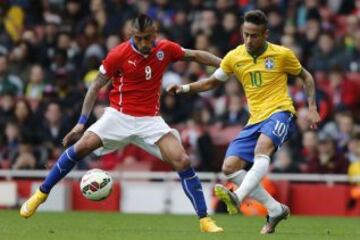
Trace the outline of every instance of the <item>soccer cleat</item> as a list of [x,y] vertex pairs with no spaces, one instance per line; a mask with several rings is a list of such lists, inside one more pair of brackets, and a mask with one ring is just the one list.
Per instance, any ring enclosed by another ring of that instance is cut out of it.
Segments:
[[265,225],[263,227],[260,232],[262,234],[267,234],[274,233],[277,225],[281,220],[283,220],[287,219],[288,216],[290,216],[290,208],[285,205],[281,204],[281,207],[283,211],[281,214],[275,217],[273,217],[267,216],[267,220]]
[[239,213],[239,206],[240,204],[238,199],[235,193],[234,193],[222,185],[220,184],[216,184],[214,189],[216,197],[225,203],[227,208],[228,213],[232,215],[232,214],[236,214]]
[[34,214],[41,203],[45,202],[48,196],[48,194],[41,192],[38,188],[35,193],[23,204],[20,210],[20,215],[24,218],[28,218],[32,216]]
[[203,232],[207,232],[211,233],[222,232],[224,231],[223,228],[217,226],[214,220],[209,217],[205,217],[200,219],[200,231]]

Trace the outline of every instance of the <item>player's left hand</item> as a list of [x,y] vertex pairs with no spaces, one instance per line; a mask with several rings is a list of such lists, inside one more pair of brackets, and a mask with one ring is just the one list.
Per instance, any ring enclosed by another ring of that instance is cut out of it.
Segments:
[[318,124],[321,120],[320,116],[316,108],[314,108],[310,107],[309,110],[308,114],[308,118],[310,122],[310,128],[313,129],[317,129],[317,126]]
[[171,94],[178,94],[182,93],[182,89],[181,85],[175,84],[171,84],[167,87],[166,91]]

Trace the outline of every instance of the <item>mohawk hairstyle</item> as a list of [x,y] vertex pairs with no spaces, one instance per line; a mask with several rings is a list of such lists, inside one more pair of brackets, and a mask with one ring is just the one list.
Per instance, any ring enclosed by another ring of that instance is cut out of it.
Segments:
[[148,27],[153,25],[153,21],[152,18],[145,14],[139,14],[133,21],[133,26],[138,29],[142,32],[143,31]]
[[268,19],[264,12],[263,12],[260,10],[250,10],[252,11],[248,11],[245,15],[244,20],[246,22],[252,23],[256,25],[263,25],[265,28],[266,29],[268,25]]

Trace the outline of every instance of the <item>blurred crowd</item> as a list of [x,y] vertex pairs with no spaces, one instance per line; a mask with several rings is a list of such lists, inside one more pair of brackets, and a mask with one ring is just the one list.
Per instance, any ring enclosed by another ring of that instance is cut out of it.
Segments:
[[[91,0],[87,1],[73,0],[0,0],[0,169],[46,169],[52,165],[63,149],[61,140],[77,121],[85,93],[97,73],[99,65],[109,50],[121,42],[130,39],[130,19],[138,13],[145,13],[156,19],[159,30],[159,38],[166,38],[177,42],[186,48],[205,50],[222,57],[230,50],[242,43],[241,28],[241,18],[248,9],[262,9],[269,18],[269,41],[286,46],[294,51],[305,68],[311,71],[317,83],[317,101],[322,121],[317,131],[310,130],[307,118],[306,99],[300,79],[289,77],[289,90],[297,109],[297,133],[274,155],[271,172],[302,173],[360,173],[360,0],[349,1],[345,0],[192,0],[175,1],[165,0]],[[221,88],[197,95],[174,96],[163,93],[161,97],[161,114],[168,123],[179,130],[185,147],[197,169],[201,171],[219,171],[226,146],[246,123],[249,115],[243,91],[236,79],[231,79]],[[132,169],[169,170],[169,167],[135,146],[129,146],[124,149],[99,158],[90,155],[79,164],[78,168],[100,167],[106,169]],[[172,83],[186,84],[206,77],[212,74],[215,69],[194,63],[176,62],[168,69],[163,79],[163,88]],[[107,102],[108,86],[100,91],[90,124],[100,117]]]

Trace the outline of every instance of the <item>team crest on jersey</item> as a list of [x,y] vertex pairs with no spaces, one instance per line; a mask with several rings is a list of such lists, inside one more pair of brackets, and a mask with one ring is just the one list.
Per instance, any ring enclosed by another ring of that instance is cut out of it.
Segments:
[[161,50],[157,52],[156,55],[158,59],[158,60],[162,61],[164,58],[164,52]]
[[274,60],[271,58],[266,58],[265,61],[265,68],[269,70],[273,69],[274,67]]

